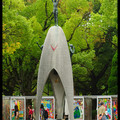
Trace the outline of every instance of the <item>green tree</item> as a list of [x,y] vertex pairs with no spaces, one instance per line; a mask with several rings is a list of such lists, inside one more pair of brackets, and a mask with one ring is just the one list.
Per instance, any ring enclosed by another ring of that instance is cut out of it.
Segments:
[[[110,74],[111,64],[112,58],[116,49],[117,49],[117,21],[115,21],[117,18],[117,8],[116,1],[114,1],[114,5],[112,7],[113,2],[112,0],[109,4],[111,7],[105,6],[105,2],[107,5],[108,0],[104,0],[101,2],[101,6],[99,11],[97,11],[101,13],[95,13],[91,12],[89,20],[84,28],[86,27],[86,32],[84,31],[84,35],[86,35],[86,37],[82,38],[85,40],[84,38],[87,38],[87,50],[89,50],[89,48],[91,48],[96,51],[94,52],[95,54],[92,60],[92,69],[88,72],[87,76],[85,76],[85,80],[83,81],[82,82],[81,78],[83,76],[78,74],[80,70],[77,67],[78,72],[76,72],[76,70],[74,74],[74,68],[73,68],[74,78],[75,76],[74,80],[76,79],[75,83],[76,83],[75,89],[79,92],[76,93],[79,95],[81,90],[82,91],[84,90],[83,94],[102,94],[106,93],[107,95],[108,86],[107,82]],[[104,13],[104,10],[106,10],[106,12],[109,12],[109,10],[112,12],[114,11],[115,15],[114,14],[114,18],[112,13],[111,14],[107,13]],[[111,24],[113,19],[114,23],[115,24]],[[110,18],[111,16],[111,19],[108,18],[108,14]],[[76,58],[74,54],[73,59],[75,58],[74,57]],[[87,82],[89,86],[88,88],[87,86]],[[85,74],[82,75],[87,75],[86,74],[86,71]],[[78,46],[82,45],[82,44],[78,45]],[[73,65],[74,63],[74,59],[73,61]],[[91,47],[88,46],[90,46],[90,43],[91,45]],[[107,26],[106,23],[106,21],[107,22]],[[80,42],[76,42],[79,43],[81,43]],[[77,55],[76,55],[77,57],[79,56]],[[78,62],[79,61],[75,62],[78,63]],[[72,66],[74,67],[76,65]],[[83,40],[82,42],[83,44]],[[81,50],[80,52],[82,52]],[[81,83],[81,87],[80,85]],[[107,21],[108,20],[108,23]],[[75,74],[76,73],[76,76]]]
[[94,8],[93,6],[93,12],[96,13],[99,11],[101,5],[100,0],[93,0],[95,1],[92,0]]
[[[115,0],[110,1],[106,0],[99,0],[95,2],[86,0],[82,1],[83,0],[60,0],[58,6],[58,25],[61,26],[66,36],[67,42],[73,44],[75,47],[75,53],[72,59],[72,63],[75,93],[76,95],[85,94],[102,94],[108,90],[107,80],[110,74],[111,64],[112,59],[115,52],[117,48],[117,1]],[[40,46],[43,45],[45,38],[49,28],[54,25],[54,17],[52,12],[53,10],[53,4],[51,0],[24,1],[20,0],[19,1],[9,0],[4,0],[2,5],[3,9],[3,94],[7,95],[9,90],[10,90],[9,94],[19,93],[23,95],[35,95],[36,93],[37,77],[39,62],[41,51],[36,42],[38,42]],[[48,80],[44,90],[44,94],[52,95],[53,93],[50,85]],[[105,5],[109,2],[108,6]]]
[[117,50],[114,56],[113,55],[112,64],[111,71],[108,81],[108,94],[111,95],[118,94],[118,54]]
[[[21,7],[25,7],[22,1],[23,0],[19,1],[19,8],[18,6],[17,8],[18,2],[13,0],[14,1],[7,0],[9,1],[3,1],[3,25],[6,25],[2,28],[4,28],[3,34],[5,34],[6,35],[3,40],[3,94],[8,95],[12,95],[15,90],[19,90],[22,95],[29,95],[33,94],[31,92],[34,88],[36,84],[36,76],[34,77],[36,66],[37,65],[39,60],[37,59],[36,61],[36,57],[39,57],[39,55],[41,52],[37,46],[36,44],[36,40],[39,40],[39,35],[36,35],[37,30],[38,30],[40,35],[41,30],[40,25],[34,21],[34,23],[30,22],[33,20],[28,20],[24,17],[17,13],[21,11]],[[35,28],[31,26],[34,25],[35,25],[39,27],[39,30],[37,27]]]

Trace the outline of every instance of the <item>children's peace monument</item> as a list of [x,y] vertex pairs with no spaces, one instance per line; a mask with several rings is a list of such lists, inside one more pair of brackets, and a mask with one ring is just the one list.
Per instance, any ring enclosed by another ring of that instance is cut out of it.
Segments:
[[68,104],[69,113],[69,119],[72,120],[74,119],[73,114],[73,100],[74,94],[73,81],[72,68],[69,50],[65,35],[61,27],[57,25],[57,13],[58,15],[57,5],[59,1],[54,0],[53,3],[54,7],[53,12],[54,14],[55,26],[50,27],[50,28],[45,39],[42,51],[40,61],[38,73],[37,86],[36,106],[36,120],[39,120],[40,107],[41,103],[42,95],[45,84],[48,79],[48,77],[51,81],[51,82],[53,89],[55,100],[57,116],[57,119],[62,119],[63,117],[63,112],[64,102],[65,96],[66,96]]

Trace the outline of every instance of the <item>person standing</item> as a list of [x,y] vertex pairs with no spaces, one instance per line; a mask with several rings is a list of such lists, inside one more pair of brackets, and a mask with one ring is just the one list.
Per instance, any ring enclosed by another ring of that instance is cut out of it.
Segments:
[[48,118],[48,114],[47,110],[44,110],[44,119],[47,120]]
[[28,116],[28,120],[33,120],[33,115],[32,106],[30,104],[28,107],[29,112]]
[[15,108],[13,109],[15,109],[14,113],[15,117],[15,120],[19,120],[19,112],[18,107],[16,102],[15,104]]
[[106,120],[105,109],[104,102],[101,102],[101,105],[98,110],[98,119],[101,120]]
[[44,120],[44,110],[45,112],[43,104],[41,104],[40,110],[41,120]]

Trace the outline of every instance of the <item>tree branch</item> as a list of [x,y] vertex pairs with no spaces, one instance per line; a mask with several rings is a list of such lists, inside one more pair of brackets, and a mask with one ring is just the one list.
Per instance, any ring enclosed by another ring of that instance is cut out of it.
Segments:
[[37,92],[37,87],[32,93],[32,95],[35,95]]
[[78,24],[74,29],[70,37],[67,41],[68,42],[71,40],[75,32],[75,31],[79,26],[82,22],[84,18],[85,18],[88,13],[85,13],[82,18],[80,22]]
[[98,82],[100,78],[102,78],[106,71],[109,65],[109,63],[105,64],[105,66],[103,68],[96,77],[96,78]]
[[[46,18],[45,22],[44,22],[44,26],[42,30],[45,31],[50,25],[47,26],[47,22],[48,22],[48,20],[50,19],[50,23],[51,21],[54,17],[51,18],[52,15],[53,15],[53,13],[50,14],[50,16]],[[51,18],[51,19],[50,18]]]
[[90,72],[90,78],[95,81],[96,79],[96,77],[93,70]]
[[12,61],[9,55],[8,57],[9,61],[11,66],[13,70],[14,75],[15,73],[16,78],[16,82],[19,83],[18,81],[19,79],[19,75],[17,71],[17,68],[13,66]]
[[[51,16],[48,16],[47,7],[47,2],[46,0],[45,7],[46,19],[44,23],[44,26],[42,30],[45,31],[50,25],[47,26],[47,23],[48,21],[51,17],[53,13],[53,12],[49,15]],[[51,18],[50,22],[52,20]],[[54,17],[53,16],[53,18],[54,18]]]
[[107,39],[110,43],[110,44],[114,46],[116,50],[117,48],[118,50],[118,46],[115,45],[117,44],[114,44],[109,38]]
[[70,37],[67,41],[68,42],[71,40],[74,34],[76,29],[78,28],[81,23],[83,19],[82,17],[82,19],[79,23],[74,29]]
[[37,86],[37,83],[33,85],[32,90]]
[[87,48],[81,49],[81,52],[86,51],[90,49],[89,45],[88,43]]

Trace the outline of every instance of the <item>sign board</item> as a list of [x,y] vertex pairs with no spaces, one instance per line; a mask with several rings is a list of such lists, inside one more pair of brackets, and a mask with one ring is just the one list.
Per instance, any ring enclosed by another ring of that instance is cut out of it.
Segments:
[[25,114],[26,116],[25,111],[26,107],[24,106],[26,106],[25,101],[25,97],[11,97],[10,104],[10,120],[15,120],[15,105],[19,106],[18,107],[19,115],[19,120],[25,120],[26,118]]
[[74,97],[74,120],[84,120],[84,97],[81,97],[77,96],[79,97]]
[[[98,96],[97,99],[97,112],[100,106],[101,106],[101,102],[104,102],[105,110],[105,112],[106,120],[112,120],[112,100],[111,96]],[[98,112],[97,114],[97,120],[98,120]]]
[[113,118],[111,119],[115,120],[118,120],[118,103],[117,98],[112,98],[112,114]]
[[[45,110],[47,110],[48,114],[48,120],[55,119],[55,101],[54,97],[50,96],[52,97],[42,97],[41,104],[43,104]],[[41,116],[41,115],[40,114],[40,116]]]

